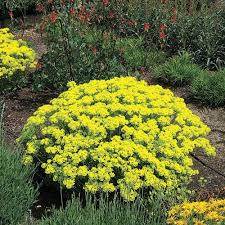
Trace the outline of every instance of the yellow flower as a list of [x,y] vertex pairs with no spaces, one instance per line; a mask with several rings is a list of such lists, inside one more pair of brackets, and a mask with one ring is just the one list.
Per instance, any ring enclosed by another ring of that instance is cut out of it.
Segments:
[[0,29],[0,59],[1,63],[0,70],[0,81],[2,77],[7,78],[9,78],[14,75],[17,71],[23,72],[24,71],[28,68],[35,68],[36,64],[36,55],[34,51],[30,48],[27,45],[24,41],[20,40],[15,40],[14,36],[10,33],[8,28],[2,28],[4,29]]
[[[209,155],[215,155],[215,150],[206,137],[210,130],[200,119],[189,110],[182,99],[174,96],[172,92],[157,85],[149,86],[145,81],[138,81],[132,76],[99,81],[95,80],[79,85],[73,82],[68,83],[69,89],[53,100],[47,105],[40,107],[28,120],[18,141],[26,147],[26,155],[32,155],[36,161],[40,160],[43,168],[56,182],[63,183],[66,188],[73,188],[75,181],[86,190],[94,193],[98,191],[112,192],[118,190],[123,198],[128,201],[134,200],[142,188],[159,190],[164,189],[175,189],[181,184],[186,184],[197,171],[191,168],[193,163],[188,154],[201,147]],[[196,210],[203,213],[204,205],[199,204]],[[184,216],[190,214],[189,209],[184,208]]]
[[75,184],[75,181],[72,179],[66,179],[64,180],[63,181],[64,186],[65,185],[67,189],[71,189]]
[[24,165],[31,165],[33,161],[33,157],[29,155],[25,155],[27,156],[24,156],[23,161]]
[[213,199],[208,202],[186,202],[180,205],[177,205],[171,208],[168,214],[167,224],[179,224],[180,221],[185,221],[187,225],[193,225],[191,224],[197,225],[218,224],[223,224],[220,222],[225,222],[225,209],[224,207],[225,203],[225,199],[223,200],[213,200]]

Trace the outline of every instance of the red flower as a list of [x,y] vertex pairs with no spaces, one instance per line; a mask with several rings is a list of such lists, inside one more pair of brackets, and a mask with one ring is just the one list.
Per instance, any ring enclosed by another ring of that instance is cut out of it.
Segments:
[[177,10],[175,6],[172,10],[172,15],[171,20],[172,22],[176,22],[177,20]]
[[127,20],[126,22],[129,27],[131,27],[135,25],[135,21],[133,20]]
[[43,4],[38,4],[36,7],[36,11],[40,13],[44,11],[44,7]]
[[102,0],[102,2],[105,7],[109,5],[109,0]]
[[165,40],[166,36],[165,32],[164,31],[160,31],[159,36],[161,40]]
[[151,27],[152,26],[148,23],[144,23],[144,31],[147,32]]
[[178,16],[174,15],[171,17],[171,21],[175,23],[177,21],[177,17]]
[[115,13],[112,11],[110,11],[109,14],[109,18],[113,19],[114,17],[115,19]]
[[36,70],[40,70],[39,69],[43,68],[43,64],[41,62],[37,62],[36,66]]
[[40,26],[40,30],[43,31],[45,29],[46,25],[45,23],[41,23]]
[[165,25],[167,24],[161,23],[160,26],[160,30],[165,30],[167,26]]
[[97,49],[98,48],[94,47],[91,49],[94,55],[96,55],[97,51]]
[[75,9],[74,8],[70,8],[69,13],[72,15],[76,14],[75,13]]
[[79,13],[79,15],[78,15],[80,20],[83,22],[86,22],[90,20],[90,16],[91,16],[90,12],[87,11],[85,6],[81,6]]
[[52,13],[51,11],[50,17],[50,21],[53,23],[55,23],[58,17],[58,16],[57,12],[53,11]]
[[11,9],[8,13],[11,19],[12,19],[14,15],[12,10]]

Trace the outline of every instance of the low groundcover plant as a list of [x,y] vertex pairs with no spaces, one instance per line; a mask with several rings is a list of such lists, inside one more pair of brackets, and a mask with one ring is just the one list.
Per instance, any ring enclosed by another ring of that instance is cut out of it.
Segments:
[[169,211],[168,224],[179,225],[202,225],[221,224],[219,225],[225,224],[225,199],[221,200],[212,199],[208,202],[198,202],[184,203],[180,205],[178,205],[174,207]]
[[99,191],[110,192],[119,191],[121,196],[126,200],[131,201],[137,197],[139,190],[144,189],[149,190],[172,189],[189,182],[192,175],[198,172],[191,168],[192,160],[188,154],[197,149],[204,149],[207,155],[215,155],[215,150],[205,136],[211,131],[201,120],[188,109],[183,99],[174,96],[172,92],[157,85],[150,86],[144,81],[138,81],[132,77],[122,77],[109,80],[94,80],[88,83],[77,85],[74,81],[68,84],[69,89],[61,94],[58,98],[53,99],[50,104],[40,107],[27,122],[18,141],[26,147],[24,158],[24,164],[40,163],[45,172],[55,181],[69,189],[76,188],[76,185],[82,185],[86,191],[95,193]]

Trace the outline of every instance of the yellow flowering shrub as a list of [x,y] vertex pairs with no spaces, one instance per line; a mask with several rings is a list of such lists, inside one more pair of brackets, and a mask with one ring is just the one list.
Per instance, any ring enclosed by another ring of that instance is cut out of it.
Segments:
[[17,40],[15,39],[13,34],[9,32],[9,28],[4,28],[0,29],[0,81],[2,84],[3,80],[10,80],[15,74],[19,72],[22,73],[28,68],[34,68],[36,64],[36,55],[34,51],[30,48],[27,46],[26,42],[22,41],[21,39]]
[[25,164],[40,162],[42,167],[53,179],[69,189],[77,185],[83,184],[85,190],[92,192],[102,191],[111,192],[118,190],[123,197],[128,200],[134,200],[139,190],[143,188],[156,190],[175,187],[183,182],[187,183],[197,171],[191,168],[192,161],[188,154],[196,149],[204,149],[207,155],[215,155],[215,149],[205,137],[211,130],[201,121],[199,117],[193,114],[186,106],[183,99],[174,96],[172,92],[159,86],[150,86],[144,81],[137,81],[133,76],[108,80],[95,80],[77,86],[75,82],[68,83],[69,89],[61,94],[58,98],[53,99],[50,104],[40,107],[27,122],[18,141],[26,147],[26,153],[23,160]]
[[210,224],[217,225],[215,224],[220,225],[225,224],[225,199],[221,200],[218,200],[212,199],[208,202],[200,202],[184,203],[180,205],[178,205],[172,208],[169,212],[168,221],[167,219],[168,224],[177,225],[212,225]]

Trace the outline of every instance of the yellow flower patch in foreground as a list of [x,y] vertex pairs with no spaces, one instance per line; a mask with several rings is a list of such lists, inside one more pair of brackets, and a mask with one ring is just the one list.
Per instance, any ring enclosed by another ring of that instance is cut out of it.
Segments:
[[180,205],[178,205],[174,207],[169,211],[168,224],[177,225],[182,225],[180,224],[187,225],[207,225],[216,224],[220,225],[225,224],[225,199],[223,200],[215,200],[213,199],[208,202],[200,202],[184,203]]
[[40,107],[28,120],[18,141],[26,147],[25,163],[32,162],[31,157],[34,163],[41,162],[41,166],[52,179],[70,189],[81,184],[87,191],[94,192],[100,191],[111,192],[118,190],[125,200],[131,200],[135,199],[142,188],[149,190],[172,189],[183,183],[189,183],[190,177],[198,172],[192,169],[192,161],[188,154],[196,149],[203,149],[209,155],[215,155],[215,150],[205,137],[211,130],[195,115],[188,109],[183,99],[174,96],[172,92],[159,86],[149,86],[145,81],[137,81],[133,76],[108,80],[94,80],[88,83],[77,85],[73,82],[68,83],[69,89],[61,94],[58,98],[53,99],[50,104]]

